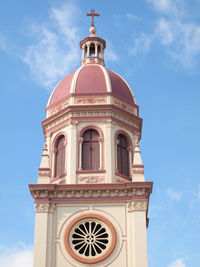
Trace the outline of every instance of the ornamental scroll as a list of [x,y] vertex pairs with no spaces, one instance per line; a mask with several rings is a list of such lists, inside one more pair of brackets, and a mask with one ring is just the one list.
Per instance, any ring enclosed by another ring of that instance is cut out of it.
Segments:
[[135,201],[127,203],[127,206],[128,212],[139,211],[146,211],[148,206],[148,205],[147,201],[143,200],[145,201]]
[[45,212],[53,212],[56,206],[55,204],[51,203],[36,203],[35,206],[35,212],[42,212],[40,213]]
[[79,180],[79,183],[84,184],[89,184],[104,183],[105,181],[105,177],[103,176],[80,176],[78,180]]
[[75,99],[75,103],[78,104],[103,104],[107,102],[107,98],[105,97],[76,97]]

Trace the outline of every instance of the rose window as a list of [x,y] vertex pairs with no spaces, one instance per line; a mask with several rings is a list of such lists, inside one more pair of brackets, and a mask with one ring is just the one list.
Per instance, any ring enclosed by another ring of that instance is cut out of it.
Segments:
[[103,260],[110,255],[113,250],[115,246],[116,239],[116,235],[115,230],[113,226],[108,220],[101,216],[93,214],[89,216],[87,215],[81,216],[72,222],[68,228],[65,235],[65,246],[71,256],[77,260],[86,263],[95,263]]

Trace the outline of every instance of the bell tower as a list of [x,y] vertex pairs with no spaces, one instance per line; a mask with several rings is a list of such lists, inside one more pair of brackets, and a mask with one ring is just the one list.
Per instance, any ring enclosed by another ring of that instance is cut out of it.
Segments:
[[40,166],[38,170],[38,183],[29,185],[30,191],[35,203],[34,267],[81,267],[88,266],[103,267],[107,266],[112,267],[122,266],[129,267],[148,267],[147,252],[147,243],[146,230],[148,226],[148,213],[149,197],[152,191],[152,182],[146,182],[144,176],[144,167],[142,163],[139,144],[141,138],[142,120],[139,116],[139,109],[132,91],[126,81],[118,74],[105,68],[104,53],[106,42],[97,36],[93,18],[100,15],[92,10],[87,15],[92,17],[92,24],[90,30],[90,35],[80,42],[82,53],[81,66],[75,71],[63,78],[51,94],[46,109],[46,118],[42,122],[45,141]]

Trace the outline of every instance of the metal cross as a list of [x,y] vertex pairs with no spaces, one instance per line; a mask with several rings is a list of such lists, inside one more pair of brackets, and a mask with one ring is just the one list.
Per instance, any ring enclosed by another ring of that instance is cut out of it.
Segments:
[[91,13],[87,13],[87,16],[91,16],[92,18],[92,25],[90,26],[94,27],[94,16],[98,16],[97,17],[101,15],[99,13],[95,13],[95,10],[93,9],[92,8]]

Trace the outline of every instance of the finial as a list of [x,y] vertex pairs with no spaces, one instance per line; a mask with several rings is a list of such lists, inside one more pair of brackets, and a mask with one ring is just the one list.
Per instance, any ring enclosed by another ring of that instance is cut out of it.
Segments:
[[95,10],[93,9],[92,8],[91,13],[87,13],[87,16],[91,16],[92,17],[92,21],[91,25],[90,30],[91,35],[95,35],[96,31],[96,29],[94,25],[94,18],[95,16],[99,17],[101,15],[99,13],[95,13]]

